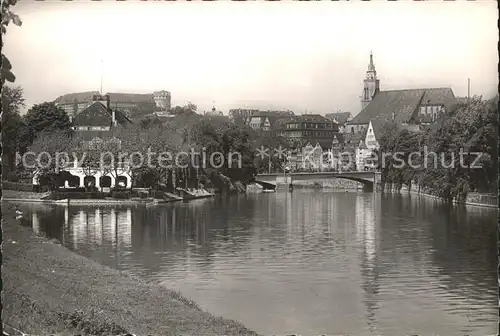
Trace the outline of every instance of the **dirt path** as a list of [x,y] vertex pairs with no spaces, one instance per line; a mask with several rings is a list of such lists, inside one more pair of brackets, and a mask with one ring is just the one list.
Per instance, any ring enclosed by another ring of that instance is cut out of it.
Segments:
[[148,284],[141,280],[108,268],[70,251],[64,247],[34,235],[30,229],[23,227],[15,220],[13,211],[4,202],[2,223],[3,229],[3,311],[2,318],[5,323],[28,334],[45,335],[67,331],[83,334],[104,335],[131,333],[142,335],[218,335],[258,335],[236,322],[215,317],[201,310],[193,303],[176,293],[159,286]]

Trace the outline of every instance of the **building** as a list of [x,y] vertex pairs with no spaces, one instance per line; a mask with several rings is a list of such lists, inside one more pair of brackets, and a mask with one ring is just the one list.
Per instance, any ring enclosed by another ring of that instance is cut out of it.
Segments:
[[367,130],[370,121],[376,119],[383,121],[392,120],[401,125],[427,125],[434,122],[443,115],[450,108],[458,102],[451,88],[432,88],[410,89],[380,91],[380,83],[373,62],[373,55],[370,53],[370,61],[364,82],[363,94],[361,97],[361,112],[345,124],[345,132],[351,133],[363,132]]
[[236,123],[240,123],[244,125],[249,125],[250,121],[251,118],[254,113],[258,113],[260,111],[257,109],[245,109],[240,108],[236,109],[230,109],[229,112],[229,117],[232,122]]
[[304,146],[308,143],[318,144],[323,148],[330,148],[334,135],[338,133],[339,129],[337,124],[331,120],[318,114],[310,114],[291,117],[280,124],[276,132],[283,137],[293,146],[300,148]]
[[379,91],[375,96],[372,102],[350,121],[346,126],[346,132],[352,133],[366,129],[370,121],[374,119],[383,120],[393,120],[397,123],[403,125],[407,124],[426,125],[432,123],[445,114],[446,110],[450,109],[457,102],[451,88],[430,88],[428,89],[411,89],[401,90]]
[[338,112],[334,113],[326,114],[325,117],[333,121],[338,124],[340,133],[343,133],[345,128],[346,123],[350,121],[352,118],[352,116],[350,112]]
[[[110,96],[96,94],[91,97],[88,106],[74,117],[73,122],[75,132],[74,136],[84,150],[92,150],[96,153],[100,153],[100,151],[105,151],[104,145],[111,143],[116,144],[119,149],[121,145],[121,141],[114,136],[117,129],[126,127],[132,123],[130,119],[123,113],[116,109],[110,108]],[[90,154],[85,157],[81,157],[82,161],[86,159],[91,161],[80,162],[75,157],[72,166],[66,168],[60,173],[65,175],[64,187],[69,188],[79,188],[86,187],[107,188],[119,186],[126,188],[130,188],[132,184],[132,177],[131,172],[126,162],[118,163],[114,166],[110,165],[107,169],[100,167],[101,160],[98,156],[92,157]],[[35,172],[33,179],[33,184],[40,185],[40,172]]]
[[[110,106],[110,95],[101,95],[97,94],[92,96],[89,106],[75,116],[73,122],[76,139],[81,142],[82,147],[88,150],[91,149],[97,151],[101,150],[106,143],[113,142],[119,147],[122,142],[114,136],[117,129],[127,127],[133,122],[122,112]],[[109,169],[109,171],[97,168],[100,163],[96,162],[90,166],[79,166],[76,159],[72,167],[66,168],[65,171],[69,177],[64,187],[87,187],[91,186],[99,188],[107,188],[118,185],[126,188],[130,188],[132,184],[131,170],[127,168],[126,163],[118,163],[117,169]],[[92,170],[91,166],[97,167]],[[94,161],[98,158],[92,158]]]
[[255,111],[251,116],[249,121],[249,125],[253,130],[267,131],[276,130],[279,124],[279,121],[288,120],[295,115],[290,111]]
[[[171,99],[170,91],[157,91],[152,94],[120,93],[107,93],[103,96],[109,95],[110,99],[110,106],[121,111],[128,116],[132,115],[134,110],[141,108],[145,109],[151,113],[155,110],[159,110],[161,111],[170,109]],[[97,91],[87,91],[89,92],[72,93],[63,95],[57,98],[54,102],[57,106],[61,107],[71,118],[73,118],[87,107],[93,103],[92,96],[101,94]]]
[[73,117],[86,108],[92,101],[92,97],[95,95],[99,95],[99,91],[88,91],[86,92],[72,93],[63,95],[57,98],[54,102],[57,106],[61,107],[70,117]]
[[171,93],[167,91],[163,90],[161,91],[157,91],[153,92],[153,99],[155,103],[157,108],[161,111],[169,111],[171,108]]
[[287,167],[292,171],[324,171],[330,168],[329,156],[324,154],[329,154],[330,149],[323,149],[318,141],[314,147],[309,141],[305,146],[296,149],[291,151],[288,156],[288,160]]
[[370,60],[364,81],[363,92],[361,96],[361,108],[362,110],[372,101],[374,96],[380,89],[380,82],[377,77],[377,73],[373,61],[373,55],[374,54],[370,53]]
[[89,105],[73,119],[73,126],[77,136],[86,140],[90,140],[97,137],[102,138],[108,137],[112,132],[115,129],[119,127],[126,127],[133,122],[122,112],[110,106],[110,95],[94,95]]
[[287,119],[294,116],[293,112],[288,110],[284,111],[263,111],[256,109],[243,109],[231,109],[229,112],[229,117],[231,121],[237,123],[250,126],[254,130],[270,131],[276,128],[279,120]]

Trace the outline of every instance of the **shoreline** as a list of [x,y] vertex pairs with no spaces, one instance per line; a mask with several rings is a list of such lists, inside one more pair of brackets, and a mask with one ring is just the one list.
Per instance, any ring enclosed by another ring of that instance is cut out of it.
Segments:
[[[499,205],[483,203],[479,203],[463,201],[460,202],[454,199],[453,204],[457,205],[470,206],[486,208],[495,209],[500,210],[498,206]],[[404,189],[400,191],[396,191],[395,193],[400,193],[406,192],[406,193],[420,196],[433,199],[439,200],[444,202],[445,201],[441,198],[437,196],[427,193],[420,191],[420,192],[413,190],[408,190],[408,188],[404,188]],[[389,193],[394,193],[394,191],[390,189]]]
[[240,335],[259,336],[255,332],[248,329],[238,322],[217,317],[203,311],[192,301],[162,286],[148,283],[141,279],[100,264],[76,253],[59,244],[36,235],[30,228],[22,226],[16,219],[12,204],[4,204],[3,221],[3,265],[2,270],[4,282],[3,299],[3,322],[7,325],[28,334],[54,334],[64,332],[71,334],[113,335],[131,333],[142,335]]
[[[137,205],[152,206],[175,202],[214,197],[216,194],[194,195],[189,195],[189,197],[183,197],[173,198],[168,200],[148,198],[149,199],[72,199],[53,200],[49,199],[41,199],[42,193],[35,193],[6,190],[2,190],[2,201],[13,203],[36,203],[60,205],[113,205],[117,204],[122,205]],[[7,197],[3,196],[7,193]]]

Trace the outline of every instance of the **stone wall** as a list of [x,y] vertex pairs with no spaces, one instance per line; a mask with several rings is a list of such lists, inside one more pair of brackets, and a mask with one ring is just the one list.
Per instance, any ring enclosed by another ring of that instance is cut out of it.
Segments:
[[319,183],[323,188],[336,189],[354,189],[363,188],[363,184],[359,182],[345,179],[327,179],[323,180],[319,180],[299,181],[293,181],[293,186],[304,187],[313,187]]
[[[485,194],[472,192],[467,194],[467,196],[465,200],[458,201],[457,199],[454,199],[454,203],[483,206],[494,207],[498,207],[498,196],[495,194]],[[419,188],[419,187],[416,183],[412,185],[410,190],[405,184],[401,189],[401,191],[404,192],[416,193],[427,197],[438,198],[439,197]],[[387,189],[386,189],[388,191],[392,191]]]

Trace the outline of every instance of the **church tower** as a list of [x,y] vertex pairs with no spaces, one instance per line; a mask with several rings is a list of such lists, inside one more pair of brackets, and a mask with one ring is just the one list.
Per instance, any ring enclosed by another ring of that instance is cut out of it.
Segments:
[[368,69],[366,73],[366,77],[364,80],[364,85],[363,92],[361,97],[361,109],[363,110],[372,100],[374,96],[380,89],[379,84],[379,78],[378,80],[373,60],[373,55],[374,54],[370,53],[370,62],[368,66]]

